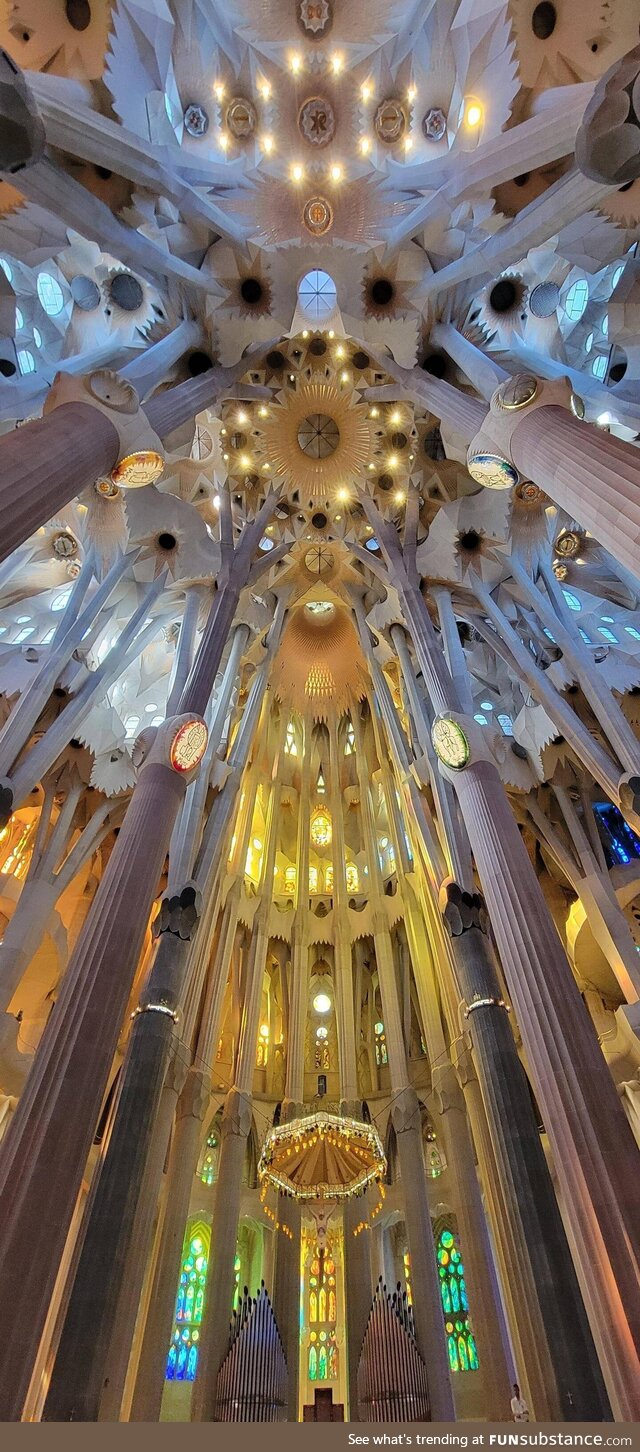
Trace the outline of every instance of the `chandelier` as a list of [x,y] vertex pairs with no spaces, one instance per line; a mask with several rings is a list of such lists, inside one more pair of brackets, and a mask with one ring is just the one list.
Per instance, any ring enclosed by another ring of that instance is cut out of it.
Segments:
[[311,1115],[271,1129],[265,1140],[258,1167],[258,1178],[263,1206],[270,1187],[300,1202],[324,1200],[344,1201],[363,1194],[374,1183],[380,1186],[386,1172],[386,1160],[380,1136],[374,1126],[359,1121],[318,1111]]

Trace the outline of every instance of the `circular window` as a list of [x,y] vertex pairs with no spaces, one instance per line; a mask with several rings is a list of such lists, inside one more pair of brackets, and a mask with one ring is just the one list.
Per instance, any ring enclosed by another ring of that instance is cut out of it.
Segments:
[[44,272],[39,274],[37,281],[37,294],[42,307],[49,316],[58,316],[64,307],[64,298],[62,290],[56,279],[50,274]]
[[547,318],[553,315],[557,308],[560,295],[558,285],[552,282],[538,283],[532,290],[529,299],[529,307],[532,315],[538,318]]
[[298,433],[298,443],[300,448],[308,457],[316,459],[324,459],[334,454],[339,444],[340,436],[338,428],[334,420],[324,414],[313,414],[302,420]]
[[540,0],[533,12],[531,22],[533,33],[539,40],[546,40],[552,35],[556,25],[557,16],[555,6],[551,0]]
[[329,1012],[331,1008],[331,1000],[328,994],[324,992],[317,993],[313,1000],[313,1007],[316,1012],[321,1014],[325,1014]]
[[298,292],[299,301],[304,310],[310,317],[319,318],[328,317],[336,307],[337,299],[337,290],[334,282],[328,273],[320,269],[314,269],[307,273],[302,279],[299,285]]

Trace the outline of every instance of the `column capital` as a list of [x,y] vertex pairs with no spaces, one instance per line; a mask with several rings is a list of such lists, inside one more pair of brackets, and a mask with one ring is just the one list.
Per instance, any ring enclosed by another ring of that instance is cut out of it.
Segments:
[[189,1064],[184,1052],[180,1050],[180,1041],[178,1035],[174,1034],[171,1046],[170,1055],[166,1073],[165,1082],[166,1087],[172,1090],[178,1099],[182,1094],[189,1070]]
[[191,1066],[188,1071],[181,1092],[177,1113],[177,1118],[192,1118],[200,1122],[204,1120],[211,1102],[211,1079],[210,1072]]
[[454,1067],[450,1062],[433,1065],[431,1077],[432,1081],[432,1087],[435,1097],[439,1114],[443,1115],[453,1109],[461,1110],[462,1106],[461,1091]]
[[171,934],[183,940],[194,940],[200,920],[202,909],[202,894],[195,882],[187,882],[179,892],[164,895],[161,901],[160,909],[153,923],[153,932],[156,937],[166,933]]
[[252,1097],[246,1093],[233,1088],[229,1091],[225,1101],[222,1118],[222,1137],[235,1136],[246,1139],[250,1133],[252,1118]]
[[[119,458],[112,471],[113,482],[128,487],[135,487],[152,482],[164,471],[164,453],[161,441],[141,407],[137,391],[127,379],[111,369],[99,369],[82,377],[67,373],[58,373],[48,394],[43,411],[43,417],[64,404],[81,403],[90,406],[107,418],[117,432],[119,444]],[[152,456],[145,459],[141,455]]]
[[420,1107],[416,1092],[411,1086],[406,1086],[396,1097],[392,1105],[391,1114],[392,1122],[397,1135],[420,1129],[421,1122]]
[[485,934],[489,931],[489,918],[482,894],[465,892],[455,881],[443,884],[440,892],[439,905],[445,925],[451,937],[458,937],[474,928]]
[[542,381],[526,371],[503,381],[494,392],[483,424],[470,443],[467,455],[467,466],[473,479],[485,487],[498,490],[512,487],[520,481],[521,476],[514,459],[513,436],[524,414],[530,415],[539,409],[550,406],[559,406],[572,411],[575,417],[584,418],[584,404],[574,390],[568,377]]

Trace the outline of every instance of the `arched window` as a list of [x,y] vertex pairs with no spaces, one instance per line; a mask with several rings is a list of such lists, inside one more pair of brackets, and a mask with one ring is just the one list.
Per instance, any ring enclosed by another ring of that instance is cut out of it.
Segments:
[[333,864],[329,863],[325,869],[325,891],[330,894],[333,890],[334,880]]
[[359,893],[359,874],[357,864],[350,862],[346,862],[346,882],[347,892],[352,893]]
[[295,731],[293,723],[289,722],[287,727],[285,744],[284,749],[284,753],[292,756],[297,756],[297,747],[295,737]]
[[451,1372],[478,1370],[478,1359],[476,1345],[469,1323],[468,1306],[464,1265],[456,1236],[450,1226],[445,1223],[436,1231],[436,1245],[439,1280]]
[[200,1178],[203,1184],[209,1186],[213,1184],[217,1177],[217,1167],[219,1144],[217,1134],[212,1129],[207,1138],[206,1146],[200,1170]]
[[337,301],[337,291],[335,283],[329,274],[321,269],[312,269],[301,279],[298,289],[298,297],[301,306],[309,317],[316,320],[328,317],[335,308]]
[[318,809],[313,813],[311,818],[310,833],[311,839],[314,845],[318,848],[323,848],[331,845],[332,835],[332,824],[330,814],[324,809]]
[[285,891],[294,893],[296,888],[297,872],[295,865],[290,865],[285,870],[284,879]]
[[385,1031],[383,1022],[380,1020],[374,1024],[375,1042],[375,1054],[377,1066],[388,1064],[388,1059]]
[[319,1025],[316,1030],[315,1057],[315,1068],[318,1070],[324,1070],[330,1068],[330,1059],[328,1041],[328,1028],[324,1025]]
[[263,1068],[266,1066],[268,1057],[269,1037],[269,1028],[268,1024],[264,1023],[260,1026],[256,1051],[256,1068]]
[[312,865],[309,868],[309,892],[315,895],[318,891],[318,868]]
[[346,732],[344,752],[345,756],[353,754],[355,751],[355,733],[353,725],[350,721]]
[[184,1240],[180,1275],[176,1299],[174,1332],[168,1354],[165,1376],[167,1380],[193,1381],[196,1377],[201,1326],[205,1306],[206,1286],[210,1245],[210,1226],[200,1219],[189,1221]]
[[580,278],[572,283],[567,292],[564,302],[564,307],[566,314],[570,321],[577,322],[582,316],[587,305],[589,293],[586,279]]

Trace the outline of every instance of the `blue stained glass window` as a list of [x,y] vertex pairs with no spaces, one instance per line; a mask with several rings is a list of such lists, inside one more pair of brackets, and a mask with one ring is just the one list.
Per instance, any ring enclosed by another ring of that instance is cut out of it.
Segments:
[[618,637],[607,627],[600,627],[598,633],[610,643],[618,643]]
[[571,321],[576,322],[581,318],[587,305],[588,297],[588,285],[585,279],[577,279],[569,288],[564,301],[565,312]]
[[640,840],[623,817],[618,808],[611,803],[595,803],[593,808],[608,867],[629,863],[632,859],[640,857]]
[[607,356],[604,354],[600,354],[594,358],[591,371],[595,377],[602,381],[604,380],[607,369]]
[[569,608],[574,611],[581,611],[581,605],[579,600],[572,592],[567,589],[563,589],[563,594],[566,602]]
[[640,640],[640,632],[635,627],[631,626],[625,626],[625,632],[630,635],[633,639]]
[[210,1228],[203,1220],[192,1220],[188,1223],[184,1241],[180,1274],[176,1297],[173,1337],[168,1351],[165,1380],[194,1381],[197,1371],[199,1343],[206,1296],[206,1287],[210,1246]]

